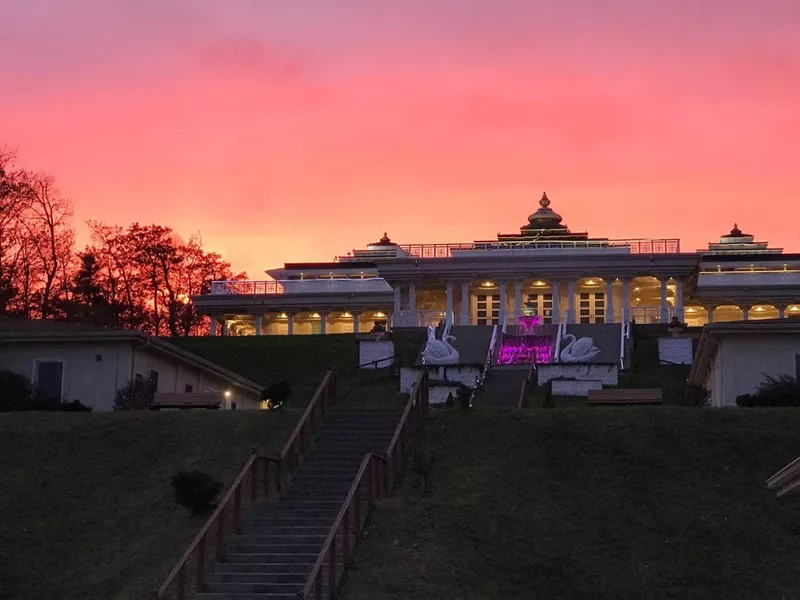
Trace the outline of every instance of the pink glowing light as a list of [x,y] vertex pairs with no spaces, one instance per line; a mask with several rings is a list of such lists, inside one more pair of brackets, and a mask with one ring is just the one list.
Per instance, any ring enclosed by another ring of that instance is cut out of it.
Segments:
[[538,364],[543,364],[550,363],[552,351],[552,339],[548,336],[525,336],[523,337],[509,337],[504,339],[497,358],[497,364],[529,364],[534,361]]

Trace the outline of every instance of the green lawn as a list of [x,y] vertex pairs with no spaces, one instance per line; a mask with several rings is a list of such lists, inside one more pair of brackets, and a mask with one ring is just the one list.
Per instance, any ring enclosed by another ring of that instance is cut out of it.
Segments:
[[766,478],[800,454],[800,411],[789,409],[716,410],[667,407],[638,407],[595,410],[536,410],[519,412],[438,410],[428,421],[425,436],[415,445],[419,452],[435,458],[432,474],[433,493],[424,497],[414,483],[414,469],[407,469],[403,485],[389,498],[380,502],[342,587],[344,600],[469,598],[703,598],[797,598],[800,587],[800,499],[778,498],[763,485]]
[[0,597],[19,599],[120,599],[143,600],[151,588],[158,585],[205,521],[174,503],[169,479],[177,470],[197,468],[209,472],[229,486],[243,465],[253,444],[271,452],[281,448],[300,413],[295,410],[268,412],[221,411],[217,412],[152,412],[97,414],[50,413],[13,413],[0,415],[0,591]]

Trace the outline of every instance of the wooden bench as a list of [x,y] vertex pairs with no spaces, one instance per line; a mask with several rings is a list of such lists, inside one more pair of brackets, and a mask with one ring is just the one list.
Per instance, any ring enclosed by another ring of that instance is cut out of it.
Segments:
[[150,410],[173,409],[196,409],[215,410],[221,408],[222,400],[222,395],[219,393],[174,393],[163,392],[156,393],[153,400],[149,406]]
[[659,388],[645,389],[607,389],[589,390],[588,403],[590,406],[597,405],[660,405],[662,402],[662,390]]

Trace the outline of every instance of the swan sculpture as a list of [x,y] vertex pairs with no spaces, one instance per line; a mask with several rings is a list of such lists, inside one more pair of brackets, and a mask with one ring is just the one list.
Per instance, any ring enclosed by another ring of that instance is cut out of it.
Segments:
[[593,338],[586,337],[578,339],[572,334],[567,334],[562,339],[562,344],[569,339],[568,345],[562,349],[559,357],[561,363],[577,363],[590,362],[600,353],[600,349],[594,346]]
[[459,352],[450,344],[457,339],[449,333],[453,322],[447,321],[441,340],[437,340],[435,336],[436,329],[432,326],[428,326],[428,339],[422,354],[423,363],[427,365],[447,365],[459,363]]

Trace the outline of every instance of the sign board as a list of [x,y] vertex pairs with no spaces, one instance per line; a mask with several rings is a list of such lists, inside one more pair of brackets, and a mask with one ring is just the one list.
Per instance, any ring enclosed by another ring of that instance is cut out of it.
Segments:
[[692,339],[687,337],[670,337],[668,338],[660,338],[658,342],[659,350],[659,361],[663,364],[691,365],[693,360],[693,350]]

